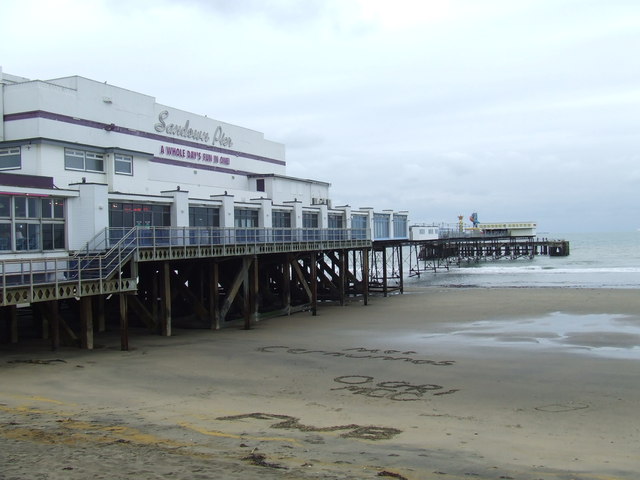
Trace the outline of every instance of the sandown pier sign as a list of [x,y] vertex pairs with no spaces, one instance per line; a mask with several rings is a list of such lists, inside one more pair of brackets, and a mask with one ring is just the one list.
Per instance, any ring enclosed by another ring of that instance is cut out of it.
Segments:
[[199,130],[191,127],[188,119],[183,125],[167,122],[169,115],[168,110],[162,110],[158,116],[158,122],[153,126],[156,132],[199,142],[227,148],[233,147],[233,142],[232,138],[226,135],[221,126],[218,126],[212,134],[205,130]]

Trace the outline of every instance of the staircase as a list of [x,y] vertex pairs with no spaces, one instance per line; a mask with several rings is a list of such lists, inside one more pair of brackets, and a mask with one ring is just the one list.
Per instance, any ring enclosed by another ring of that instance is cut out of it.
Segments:
[[77,252],[70,257],[69,268],[67,277],[71,280],[110,280],[134,254],[137,248],[137,226],[127,232],[105,252],[105,248],[112,242],[110,238],[110,230],[106,229],[89,241],[83,250]]

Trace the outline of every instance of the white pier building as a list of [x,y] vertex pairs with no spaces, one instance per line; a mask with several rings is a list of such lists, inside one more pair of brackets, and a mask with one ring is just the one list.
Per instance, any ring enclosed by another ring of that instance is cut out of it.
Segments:
[[28,254],[42,255],[80,249],[104,228],[135,226],[281,228],[303,229],[350,228],[366,229],[372,239],[407,238],[407,213],[334,206],[330,198],[330,184],[323,181],[286,176],[285,145],[265,139],[262,133],[157,103],[155,97],[77,76],[40,81],[4,74],[0,71],[0,258],[14,258]]
[[[286,175],[285,145],[265,139],[263,133],[158,103],[152,96],[77,76],[35,81],[4,73],[0,70],[0,317],[8,319],[12,342],[18,339],[17,307],[31,307],[46,321],[54,347],[60,343],[60,334],[81,331],[79,343],[91,349],[94,322],[99,331],[105,330],[105,303],[115,295],[123,336],[122,348],[127,348],[128,308],[135,309],[136,319],[168,336],[175,316],[194,316],[212,329],[242,318],[247,327],[263,313],[283,313],[316,308],[319,299],[344,301],[346,295],[368,295],[368,258],[376,248],[376,241],[390,242],[408,240],[408,212],[333,205],[329,182]],[[80,325],[71,325],[61,312],[73,301],[80,302]]]

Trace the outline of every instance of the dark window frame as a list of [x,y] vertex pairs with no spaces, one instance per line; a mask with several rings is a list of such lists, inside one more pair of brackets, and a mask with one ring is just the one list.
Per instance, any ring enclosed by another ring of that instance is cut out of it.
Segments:
[[[0,149],[0,171],[11,170],[17,170],[22,168],[21,163],[21,147],[5,147]],[[7,165],[3,165],[5,161],[8,161]],[[14,163],[10,164],[12,160]]]

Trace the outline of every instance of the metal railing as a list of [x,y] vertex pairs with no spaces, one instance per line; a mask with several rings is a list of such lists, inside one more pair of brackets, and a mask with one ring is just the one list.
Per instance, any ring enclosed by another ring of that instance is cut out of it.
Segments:
[[516,234],[510,233],[510,229],[498,230],[484,230],[477,228],[476,229],[470,228],[465,228],[462,232],[457,228],[450,229],[439,229],[439,238],[442,239],[473,238],[498,238],[511,237],[515,238],[522,237],[532,237],[536,234],[528,235]]
[[[368,229],[346,229],[332,228],[328,229],[312,228],[246,228],[198,227],[135,227],[137,248],[180,246],[255,245],[291,243],[326,242],[346,242],[354,240],[369,240],[370,236]],[[107,229],[102,237],[106,237],[106,244],[110,245],[120,241],[121,237],[127,235],[129,230],[125,228],[112,228]],[[101,238],[97,243],[105,241]]]
[[137,239],[136,230],[132,229],[117,242],[107,251],[86,253],[90,251],[86,247],[81,251],[65,257],[35,257],[20,259],[0,261],[1,285],[4,291],[7,287],[23,286],[28,285],[32,287],[43,285],[62,285],[77,284],[79,292],[83,281],[97,281],[101,292],[103,288],[103,282],[118,273],[118,280],[122,280],[120,268],[134,253]]
[[[147,249],[166,249],[170,251],[195,249],[200,256],[213,255],[200,250],[206,247],[245,247],[244,252],[255,246],[254,252],[299,251],[308,248],[334,248],[358,246],[367,246],[371,243],[369,229],[251,228],[162,227],[146,227],[139,226],[131,228],[104,228],[81,249],[69,256],[52,258],[36,257],[0,261],[0,284],[4,291],[7,287],[78,283],[79,288],[84,280],[99,282],[102,290],[102,282],[115,275],[121,279],[123,265],[139,251]],[[260,250],[266,247],[279,247],[265,250]]]

